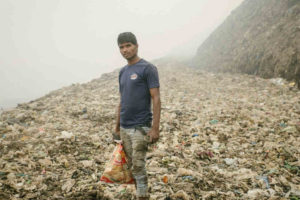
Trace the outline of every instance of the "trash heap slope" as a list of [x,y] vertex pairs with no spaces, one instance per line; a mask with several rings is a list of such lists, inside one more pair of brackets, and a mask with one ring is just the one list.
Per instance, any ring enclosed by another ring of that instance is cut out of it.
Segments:
[[266,78],[281,77],[291,81],[297,82],[300,89],[300,8],[300,0],[245,0],[238,8],[233,11],[230,15],[199,47],[194,60],[194,64],[198,67],[209,70],[216,71],[221,71],[254,74]]
[[[300,101],[300,91],[276,79],[268,80],[249,75],[214,74],[186,67],[175,62],[162,65],[157,64],[160,73],[162,107],[160,132],[161,137],[158,143],[150,146],[147,156],[147,165],[152,199],[210,199],[214,198],[231,199],[271,199],[300,196]],[[98,181],[115,146],[111,141],[111,135],[115,125],[115,111],[119,101],[118,86],[118,70],[84,84],[76,84],[54,91],[43,97],[27,103],[21,104],[13,110],[3,112],[0,117],[0,199],[85,199],[134,199],[134,186],[107,185]]]

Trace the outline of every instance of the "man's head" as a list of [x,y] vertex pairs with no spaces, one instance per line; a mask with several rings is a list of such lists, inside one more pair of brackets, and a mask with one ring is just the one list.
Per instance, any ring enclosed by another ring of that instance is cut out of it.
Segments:
[[120,49],[120,52],[125,59],[130,60],[131,60],[137,56],[138,48],[138,46],[136,38],[134,34],[130,32],[123,32],[125,33],[120,33],[118,37],[118,45]]

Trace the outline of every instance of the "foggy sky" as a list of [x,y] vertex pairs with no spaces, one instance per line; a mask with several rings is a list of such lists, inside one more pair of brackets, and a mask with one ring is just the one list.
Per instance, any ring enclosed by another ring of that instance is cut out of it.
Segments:
[[116,41],[119,32],[132,31],[138,38],[140,57],[150,61],[170,54],[188,56],[195,54],[197,48],[210,33],[243,1],[241,0],[120,0],[7,0],[0,0],[0,107],[10,107],[22,102],[34,99],[44,95],[50,91],[76,82],[86,82],[94,78],[98,78],[103,73],[112,71],[125,65],[126,61],[120,55]]

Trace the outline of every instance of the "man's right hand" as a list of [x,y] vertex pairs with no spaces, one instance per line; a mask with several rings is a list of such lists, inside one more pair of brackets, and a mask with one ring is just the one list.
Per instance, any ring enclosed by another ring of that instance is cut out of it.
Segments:
[[113,138],[114,142],[116,140],[121,140],[120,135],[120,131],[117,131],[113,132],[112,136],[113,134]]

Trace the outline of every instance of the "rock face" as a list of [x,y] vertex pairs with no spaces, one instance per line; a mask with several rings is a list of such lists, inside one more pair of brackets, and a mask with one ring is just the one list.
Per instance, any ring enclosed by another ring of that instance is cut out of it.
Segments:
[[[300,196],[300,160],[300,91],[280,79],[266,80],[256,76],[244,74],[214,74],[183,66],[179,63],[164,62],[165,64],[157,64],[160,77],[162,106],[159,143],[149,146],[147,157],[147,167],[152,199],[158,200],[199,199],[282,199]],[[119,102],[118,79],[118,70],[84,84],[76,84],[54,91],[43,97],[24,104],[20,104],[17,108],[3,112],[0,116],[0,199],[26,200],[33,199],[45,200],[49,199],[84,200],[116,199],[127,200],[134,199],[135,190],[133,185],[109,185],[99,181],[107,163],[115,146],[110,139],[115,126],[116,108]]]
[[281,77],[297,83],[299,88],[300,74],[300,0],[245,0],[209,37],[199,48],[195,57],[194,62],[195,66],[214,71],[232,72],[252,74],[258,75],[264,78]]

